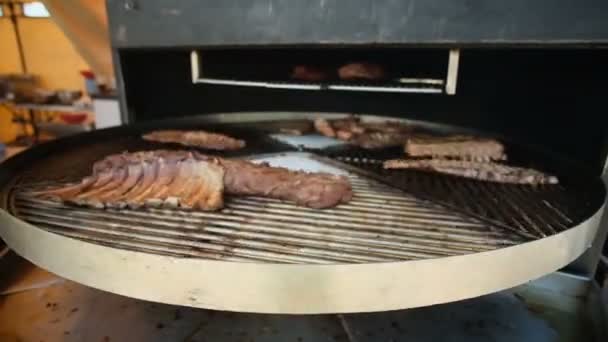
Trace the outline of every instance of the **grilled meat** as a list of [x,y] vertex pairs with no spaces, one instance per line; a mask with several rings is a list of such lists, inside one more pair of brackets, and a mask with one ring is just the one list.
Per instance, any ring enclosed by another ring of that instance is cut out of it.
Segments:
[[158,130],[143,135],[142,138],[149,141],[165,143],[176,143],[187,146],[199,147],[207,149],[220,150],[235,150],[243,148],[246,144],[245,141],[236,139],[222,134],[208,132],[200,130],[192,131],[170,130]]
[[375,149],[396,146],[402,145],[404,141],[409,137],[409,133],[403,132],[395,132],[391,133],[381,132],[375,132],[374,131],[359,135],[352,139],[351,138],[351,143],[364,148],[369,149]]
[[223,206],[223,192],[234,195],[261,196],[293,201],[297,204],[313,208],[326,208],[350,201],[352,194],[351,185],[346,178],[329,174],[299,172],[246,161],[217,158],[194,152],[161,150],[143,152],[127,153],[109,156],[93,165],[93,175],[76,184],[35,192],[34,195],[58,199],[68,202],[99,208],[108,207],[122,208],[126,206],[136,208],[141,206],[174,208],[179,207],[203,210],[217,210]]
[[161,153],[149,152],[125,153],[118,155],[111,155],[93,165],[94,174],[78,184],[32,193],[42,197],[50,197],[72,203],[98,208],[110,207],[123,208],[127,206],[136,208],[144,205],[155,207],[180,207],[193,208],[201,210],[215,210],[223,207],[224,170],[216,161],[210,158],[203,160],[196,159],[191,153],[163,151]]
[[300,80],[304,81],[317,82],[323,81],[328,79],[329,77],[328,73],[324,70],[320,68],[314,66],[306,65],[296,65],[293,69],[291,76],[292,79]]
[[558,180],[556,176],[549,175],[533,169],[511,166],[490,162],[485,162],[458,160],[434,159],[413,160],[388,160],[384,162],[384,169],[413,169],[427,171],[431,171],[458,176],[480,180],[504,183],[527,184],[557,184]]
[[314,122],[314,126],[317,131],[323,135],[329,137],[336,137],[336,132],[332,126],[329,121],[323,118],[316,118]]
[[338,75],[340,79],[345,80],[359,80],[363,79],[368,80],[380,80],[385,78],[385,72],[381,65],[371,63],[363,62],[355,62],[344,65],[338,69]]
[[361,147],[371,149],[403,145],[411,133],[411,128],[401,123],[388,121],[380,122],[361,122],[357,117],[348,117],[343,119],[328,120],[321,118],[317,118],[314,122],[315,129],[324,136],[334,137],[339,139]]
[[418,135],[408,138],[405,144],[405,153],[414,157],[421,157],[444,158],[449,157],[477,161],[505,160],[504,146],[497,140],[458,135],[441,137],[437,136],[426,136]]
[[310,173],[299,171],[293,171],[283,168],[271,167],[266,164],[257,164],[241,160],[233,160],[223,159],[219,161],[226,171],[224,182],[227,193],[236,195],[259,196],[274,198],[295,202],[296,204],[312,208],[325,208],[332,207],[340,203],[347,203],[352,197],[351,185],[345,177],[324,173]]
[[[305,120],[294,120],[287,123],[283,123],[278,127],[278,133],[286,135],[294,135],[299,136],[310,133],[314,131],[313,122],[309,120],[303,119]],[[268,127],[271,129],[273,128]]]

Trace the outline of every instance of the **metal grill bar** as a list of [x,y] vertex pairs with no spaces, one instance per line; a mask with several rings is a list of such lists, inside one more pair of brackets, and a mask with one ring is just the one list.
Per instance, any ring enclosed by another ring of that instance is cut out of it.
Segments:
[[[406,189],[410,193],[435,203],[441,203],[492,225],[511,230],[524,237],[535,239],[551,235],[567,229],[574,223],[577,213],[572,210],[572,205],[564,204],[571,196],[566,195],[564,188],[560,185],[546,186],[548,185],[531,186],[472,181],[456,177],[409,170],[383,170],[381,165],[383,160],[359,156],[337,155],[337,159],[367,170],[378,179],[387,181],[402,189]],[[584,219],[585,215],[578,214]]]
[[356,196],[350,203],[322,211],[297,206],[272,199],[252,197],[228,198],[226,208],[219,212],[205,212],[161,209],[119,210],[114,209],[98,210],[71,206],[51,201],[29,197],[24,186],[14,199],[15,214],[50,231],[76,238],[119,248],[133,249],[167,255],[237,261],[289,263],[362,263],[425,259],[487,251],[523,242],[521,237],[422,200],[380,183],[357,175],[350,175]]

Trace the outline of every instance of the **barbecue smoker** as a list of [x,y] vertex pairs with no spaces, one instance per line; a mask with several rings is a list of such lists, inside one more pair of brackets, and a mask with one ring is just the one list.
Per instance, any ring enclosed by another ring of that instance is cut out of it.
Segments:
[[[287,340],[291,328],[313,317],[305,314],[338,313],[337,321],[350,341],[435,340],[449,336],[455,340],[551,340],[557,337],[605,340],[605,303],[598,266],[608,226],[602,219],[606,193],[602,180],[608,145],[604,108],[608,31],[608,2],[588,1],[574,5],[564,1],[485,1],[473,4],[444,1],[302,1],[256,0],[163,2],[165,1],[107,1],[124,125],[54,141],[12,158],[1,169],[2,202],[1,235],[10,247],[31,261],[62,276],[99,289],[156,302],[238,312],[292,314],[275,340]],[[142,133],[161,128],[201,128],[246,139],[247,148],[223,156],[267,161],[279,165],[344,174],[349,176],[356,196],[351,203],[326,210],[314,210],[263,198],[232,198],[221,212],[166,210],[93,210],[54,203],[21,195],[24,188],[77,179],[89,173],[93,162],[113,153],[159,147],[139,138]],[[421,172],[382,170],[381,162],[402,155],[402,148],[364,149],[311,135],[293,136],[284,132],[307,129],[316,117],[341,117],[353,113],[368,121],[398,120],[433,131],[495,137],[506,143],[511,163],[551,172],[559,177],[561,184],[542,186],[508,185]],[[317,82],[292,79],[293,67],[306,64],[332,71],[349,62],[373,63],[384,67],[387,76],[384,80],[350,81],[331,77]],[[310,334],[320,339],[331,333],[323,329]]]

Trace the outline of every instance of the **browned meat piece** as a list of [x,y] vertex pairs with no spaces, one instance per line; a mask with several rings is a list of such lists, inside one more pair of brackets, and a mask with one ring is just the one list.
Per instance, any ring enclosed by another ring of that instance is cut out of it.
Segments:
[[290,135],[295,135],[299,136],[314,131],[313,123],[309,120],[304,119],[302,120],[294,120],[284,124],[278,128],[279,133]]
[[379,122],[363,122],[355,117],[348,117],[343,119],[328,120],[323,118],[319,118],[314,121],[314,125],[317,131],[323,135],[330,137],[334,137],[339,139],[361,147],[371,149],[403,145],[411,134],[411,128],[403,123],[387,121]]
[[158,206],[162,205],[169,186],[174,179],[177,173],[177,160],[173,163],[164,159],[161,155],[157,160],[152,162],[156,164],[158,168],[157,175],[151,186],[139,194],[127,200],[128,205],[134,209],[143,205]]
[[428,171],[433,171],[458,176],[480,180],[504,183],[527,184],[557,184],[558,180],[556,176],[548,175],[536,170],[526,168],[510,166],[489,162],[466,161],[462,160],[430,159],[422,160],[389,160],[384,162],[384,169],[414,169]]
[[180,199],[185,196],[186,191],[192,187],[192,181],[194,177],[195,169],[194,165],[196,162],[189,158],[178,163],[177,173],[172,183],[168,185],[165,192],[163,192],[163,200],[162,205],[166,207],[174,208],[179,206]]
[[341,140],[345,141],[349,141],[354,137],[355,133],[351,132],[353,131],[343,130],[339,130],[337,131],[336,132],[336,137]]
[[246,144],[245,141],[232,138],[226,135],[208,132],[200,130],[194,131],[166,130],[158,130],[143,135],[142,138],[149,141],[165,143],[176,143],[187,146],[199,147],[207,149],[222,150],[234,150],[243,148]]
[[352,197],[352,187],[345,177],[322,173],[310,173],[293,171],[283,168],[271,167],[264,164],[257,164],[246,161],[221,159],[219,163],[227,169],[224,181],[227,193],[237,195],[247,195],[268,197],[291,201],[303,206],[314,208],[326,208],[350,201]]
[[380,80],[385,78],[385,72],[381,65],[371,63],[363,62],[353,62],[355,63],[350,63],[343,66],[338,69],[338,75],[340,79],[345,80],[355,80],[359,79],[374,80]]
[[361,134],[366,132],[366,128],[363,123],[360,122],[359,118],[352,116],[341,119],[336,119],[331,121],[331,125],[337,130],[351,133],[352,134]]
[[478,161],[505,160],[504,146],[496,140],[466,136],[455,135],[443,137],[433,136],[413,136],[406,140],[405,149],[406,154],[416,157],[429,157],[438,158],[453,157],[463,159]]
[[202,160],[197,159],[191,154],[176,153],[183,158],[177,161],[177,155],[171,155],[171,152],[163,151],[160,155],[153,154],[148,157],[159,164],[158,178],[147,194],[141,194],[132,201],[138,204],[143,203],[149,207],[186,208],[191,208],[203,210],[216,210],[223,207],[223,196],[224,186],[223,182],[224,172],[223,168],[219,167],[214,159]]
[[182,197],[181,206],[186,208],[207,207],[217,206],[217,208],[223,207],[223,193],[212,189],[215,187],[224,187],[225,170],[221,166],[214,163],[209,163],[208,167],[202,168],[200,167],[200,163],[197,163],[192,182],[192,186],[188,195]]
[[[325,208],[349,201],[352,196],[352,190],[347,178],[328,174],[299,172],[257,164],[242,160],[232,160],[217,158],[198,153],[179,151],[158,150],[145,152],[127,153],[109,156],[94,164],[94,170],[99,174],[87,178],[95,178],[91,185],[79,190],[74,190],[74,185],[33,193],[39,196],[57,198],[66,201],[100,208],[105,207],[138,207],[142,206],[175,208],[180,207],[204,210],[215,210],[223,207],[223,191],[235,195],[245,195],[262,196],[291,201],[312,208]],[[103,178],[108,180],[99,182]]]
[[296,65],[293,69],[291,76],[292,79],[307,81],[314,82],[318,82],[323,81],[328,79],[329,77],[328,73],[322,69],[314,66],[304,65]]
[[330,137],[336,137],[336,132],[332,126],[329,121],[323,118],[316,118],[314,122],[315,129],[320,133],[325,136]]
[[391,133],[379,132],[370,132],[368,133],[359,135],[351,141],[354,144],[367,149],[375,149],[402,145],[404,141],[406,141],[409,136],[409,133],[403,133],[395,132]]

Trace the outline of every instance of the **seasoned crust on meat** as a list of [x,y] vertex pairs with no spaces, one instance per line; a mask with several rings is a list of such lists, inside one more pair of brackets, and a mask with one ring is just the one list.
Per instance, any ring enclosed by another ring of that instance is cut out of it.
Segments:
[[208,149],[219,150],[235,150],[243,148],[246,144],[245,141],[233,138],[223,134],[213,133],[200,130],[192,131],[170,130],[159,130],[157,131],[153,131],[143,135],[142,138],[145,140],[164,143],[176,143],[187,146],[199,147]]
[[472,160],[476,161],[505,160],[506,156],[503,144],[493,139],[459,135],[443,136],[414,135],[407,139],[404,148],[406,154],[415,157],[421,157],[444,158],[448,157]]
[[410,160],[405,160],[388,160],[384,162],[384,169],[412,169],[437,172],[447,174],[480,180],[504,183],[527,184],[557,184],[558,180],[556,176],[549,175],[533,169],[505,165],[496,163],[460,160],[432,159]]
[[374,122],[362,122],[356,117],[350,117],[330,120],[322,118],[315,119],[314,124],[316,130],[321,134],[328,137],[336,138],[367,149],[373,149],[403,145],[411,134],[411,127],[399,122],[390,121]]
[[345,177],[324,173],[310,173],[299,171],[293,171],[283,168],[269,166],[265,164],[257,164],[241,160],[234,160],[222,159],[219,163],[227,169],[224,181],[227,193],[238,195],[248,195],[270,197],[295,202],[296,204],[312,208],[325,208],[332,207],[340,203],[347,203],[352,197],[351,185]]

